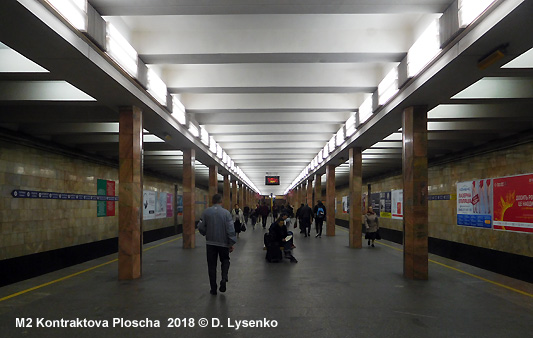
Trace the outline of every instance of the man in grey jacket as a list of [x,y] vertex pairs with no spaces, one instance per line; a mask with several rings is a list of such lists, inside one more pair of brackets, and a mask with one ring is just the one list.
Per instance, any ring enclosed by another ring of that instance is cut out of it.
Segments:
[[206,244],[208,271],[211,289],[210,292],[213,296],[217,294],[217,285],[216,281],[217,269],[217,259],[219,256],[221,263],[221,273],[222,277],[219,288],[220,292],[226,292],[226,284],[228,281],[228,274],[230,263],[229,253],[233,251],[233,246],[236,242],[236,235],[232,218],[230,212],[222,207],[222,196],[219,194],[215,194],[212,199],[213,206],[206,209],[202,214],[198,227],[200,233],[206,237]]

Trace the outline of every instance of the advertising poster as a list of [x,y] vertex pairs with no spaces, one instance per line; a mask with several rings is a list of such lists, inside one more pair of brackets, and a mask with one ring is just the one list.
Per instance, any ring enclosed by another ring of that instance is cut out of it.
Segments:
[[155,219],[156,197],[156,192],[154,191],[150,191],[146,190],[144,191],[143,192],[143,219],[146,220]]
[[183,195],[177,195],[176,202],[176,209],[178,216],[182,216],[183,214]]
[[[107,188],[106,190],[107,196],[115,196],[115,181],[107,181]],[[109,216],[115,216],[115,201],[107,201],[107,211],[106,215]]]
[[370,202],[369,206],[372,207],[373,210],[376,215],[380,216],[380,193],[372,193],[370,196]]
[[367,194],[363,194],[362,199],[362,214],[366,214],[367,208]]
[[348,196],[344,196],[342,197],[343,213],[349,213],[349,200]]
[[[97,181],[97,195],[100,196],[106,196],[107,194],[107,180],[99,179]],[[107,216],[107,202],[105,201],[97,201],[97,217],[103,217]]]
[[533,233],[533,174],[493,179],[493,197],[494,229],[501,230],[523,232]]
[[167,193],[166,211],[166,217],[173,217],[173,195],[169,193]]
[[403,190],[392,190],[391,193],[391,218],[394,219],[403,219]]
[[391,218],[391,192],[381,192],[380,195],[380,217],[387,218]]
[[166,209],[167,197],[167,193],[161,192],[157,192],[156,197],[155,214],[155,218],[157,219],[166,217]]
[[481,180],[469,181],[457,183],[457,225],[468,226],[483,228],[492,228],[492,215],[491,217],[492,194],[491,183],[492,179],[483,179]]

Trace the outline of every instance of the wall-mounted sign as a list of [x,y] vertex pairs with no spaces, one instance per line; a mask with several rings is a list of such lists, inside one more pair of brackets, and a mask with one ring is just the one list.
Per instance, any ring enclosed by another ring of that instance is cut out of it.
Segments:
[[265,176],[265,185],[280,185],[280,176]]

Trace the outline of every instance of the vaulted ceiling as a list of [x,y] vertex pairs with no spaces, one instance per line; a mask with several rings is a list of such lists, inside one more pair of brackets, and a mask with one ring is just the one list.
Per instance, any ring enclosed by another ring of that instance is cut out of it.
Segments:
[[[155,0],[145,1],[117,0],[88,0],[91,6],[118,29],[137,51],[140,59],[164,81],[170,93],[182,102],[190,119],[199,123],[218,143],[261,193],[281,195],[310,163],[344,124],[377,89],[384,77],[404,60],[409,49],[431,22],[441,16],[452,4],[451,0],[309,1],[302,2],[274,1]],[[5,132],[22,134],[112,160],[118,159],[118,106],[135,105],[144,110],[145,144],[145,168],[172,177],[181,177],[183,148],[197,147],[198,183],[207,185],[207,165],[221,162],[130,77],[113,64],[100,48],[59,18],[44,1],[19,0],[0,2],[0,126]],[[348,148],[355,146],[363,148],[363,178],[401,170],[401,111],[411,105],[428,105],[429,161],[511,136],[531,132],[533,111],[533,41],[526,32],[533,32],[532,3],[525,0],[496,1],[479,19],[456,35],[421,73],[404,83],[392,99],[374,109],[373,115],[315,168],[310,168],[310,173],[323,173],[325,163],[338,165],[338,185],[347,182],[346,160]],[[485,69],[478,67],[479,61],[500,47],[503,56]],[[281,176],[280,187],[264,186],[264,178],[267,173]],[[232,171],[221,165],[221,174]]]

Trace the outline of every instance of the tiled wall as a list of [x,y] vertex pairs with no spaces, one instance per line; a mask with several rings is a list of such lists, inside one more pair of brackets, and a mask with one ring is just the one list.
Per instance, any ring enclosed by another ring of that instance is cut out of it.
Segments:
[[[488,178],[493,178],[533,173],[533,142],[515,147],[488,153],[429,168],[428,173],[429,195],[456,194],[456,186],[458,182]],[[457,210],[457,200],[429,200],[428,204],[429,218],[428,228],[430,237],[516,254],[533,257],[533,235],[529,234],[458,226],[456,218]],[[363,182],[363,193],[367,193],[367,184],[371,184],[372,193],[389,191],[403,188],[401,176],[395,176],[377,181]],[[348,220],[348,214],[342,214],[342,196],[348,196],[348,187],[337,187],[337,218]],[[402,231],[403,225],[401,220],[381,218],[381,227]]]
[[[118,227],[118,201],[116,205],[116,216],[97,217],[97,203],[92,201],[37,199],[21,199],[12,197],[11,192],[15,189],[24,189],[37,191],[63,192],[93,195],[97,195],[97,179],[116,181],[116,192],[118,196],[118,169],[70,157],[0,140],[0,260],[117,237]],[[144,189],[173,193],[175,183],[144,175]],[[174,217],[143,221],[143,230],[147,231],[174,225]],[[205,190],[197,189],[196,200],[204,201]],[[198,219],[205,205],[197,204],[197,217]],[[178,193],[182,190],[180,182]],[[181,223],[180,215],[177,224]]]

